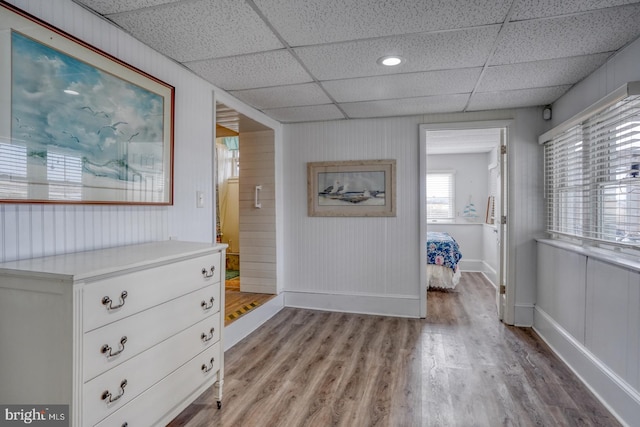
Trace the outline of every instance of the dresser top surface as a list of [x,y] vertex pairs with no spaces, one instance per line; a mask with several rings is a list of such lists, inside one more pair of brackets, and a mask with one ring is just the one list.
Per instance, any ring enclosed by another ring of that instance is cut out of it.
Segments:
[[226,248],[227,244],[216,244],[170,240],[165,241],[123,246],[36,258],[12,261],[0,263],[0,274],[33,274],[57,276],[61,279],[78,280],[104,275],[123,270],[142,268],[150,265],[214,253]]

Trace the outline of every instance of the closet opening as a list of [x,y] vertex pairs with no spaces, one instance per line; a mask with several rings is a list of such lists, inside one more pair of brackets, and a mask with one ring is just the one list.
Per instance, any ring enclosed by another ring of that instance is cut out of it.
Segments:
[[226,251],[225,306],[225,327],[261,306],[276,295],[275,200],[274,134],[272,129],[217,101],[215,112],[215,144],[216,180],[215,184],[216,200],[216,241],[229,245]]

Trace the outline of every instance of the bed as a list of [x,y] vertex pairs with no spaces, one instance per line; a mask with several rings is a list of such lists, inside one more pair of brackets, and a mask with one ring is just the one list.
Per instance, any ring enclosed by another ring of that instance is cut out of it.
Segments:
[[454,289],[460,279],[461,274],[457,264],[462,257],[458,243],[448,233],[442,232],[427,232],[427,240],[426,244],[427,254],[427,284],[428,288],[441,289]]

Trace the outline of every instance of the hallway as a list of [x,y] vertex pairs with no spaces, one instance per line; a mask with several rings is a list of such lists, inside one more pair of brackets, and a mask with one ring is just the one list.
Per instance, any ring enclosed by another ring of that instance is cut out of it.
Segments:
[[448,292],[430,291],[428,297],[428,318],[423,320],[286,308],[259,329],[226,353],[223,407],[218,411],[213,393],[208,390],[172,422],[170,426],[242,425],[247,426],[464,426],[570,426],[615,426],[620,425],[574,375],[531,330],[505,326],[496,319],[493,287],[478,273],[464,273],[456,290]]

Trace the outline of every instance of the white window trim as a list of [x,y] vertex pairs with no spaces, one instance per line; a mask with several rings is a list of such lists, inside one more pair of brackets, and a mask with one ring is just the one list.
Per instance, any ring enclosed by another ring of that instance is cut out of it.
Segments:
[[[428,179],[429,175],[450,175],[452,178],[451,186],[450,190],[451,198],[450,208],[451,212],[451,217],[445,218],[432,218],[426,217],[427,223],[454,223],[456,220],[456,172],[458,171],[449,169],[447,170],[429,170],[426,175],[426,179]],[[425,208],[428,204],[428,198],[426,198]]]
[[[569,130],[577,126],[588,126],[588,121],[610,107],[628,97],[640,95],[640,82],[631,82],[624,85],[566,121],[543,134],[539,138],[539,144],[545,144]],[[601,248],[608,251],[622,252],[626,254],[635,254],[640,253],[640,245],[636,244],[628,244],[621,242],[600,238],[595,238],[589,235],[593,233],[596,228],[601,227],[601,217],[600,218],[590,219],[590,229],[579,235],[565,233],[561,231],[548,231],[549,236],[553,239],[565,241],[583,246],[589,246]],[[545,174],[545,199],[548,195],[547,192],[546,171]],[[545,158],[545,168],[547,167]]]

